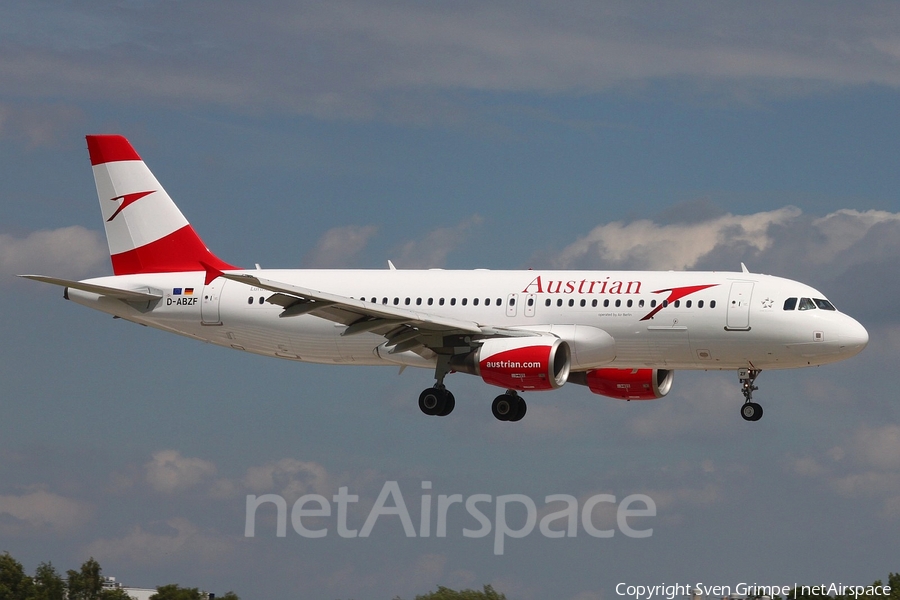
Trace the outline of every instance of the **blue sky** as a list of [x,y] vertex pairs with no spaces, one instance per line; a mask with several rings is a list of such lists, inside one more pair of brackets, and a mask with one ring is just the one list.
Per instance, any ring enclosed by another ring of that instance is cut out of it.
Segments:
[[[410,598],[437,586],[478,587],[489,582],[512,598],[615,599],[615,583],[868,583],[896,569],[896,540],[900,523],[900,421],[895,384],[900,326],[894,307],[900,246],[900,7],[892,3],[524,3],[142,1],[0,4],[0,295],[5,311],[0,361],[0,545],[33,569],[42,559],[70,569],[93,554],[110,574],[139,587],[176,582],[249,598]],[[737,415],[741,398],[735,373],[677,373],[673,392],[657,402],[626,404],[595,396],[577,386],[530,397],[528,417],[515,427],[494,421],[488,407],[495,390],[464,374],[449,377],[458,407],[448,419],[425,419],[414,402],[432,376],[426,371],[301,365],[231,352],[124,323],[61,300],[59,290],[14,278],[16,272],[87,278],[111,272],[84,140],[86,133],[126,134],[212,250],[230,263],[271,267],[401,267],[737,269],[738,265],[811,283],[870,330],[870,347],[851,361],[815,369],[764,373],[758,381],[766,418],[750,425]],[[423,479],[439,494],[546,495],[647,494],[658,504],[650,539],[545,538],[536,532],[493,556],[491,540],[462,537],[462,514],[445,538],[407,539],[397,518],[385,518],[367,539],[277,537],[261,518],[254,539],[243,537],[246,494],[335,494],[342,485],[359,495],[358,527],[386,481],[398,480],[416,523]]]

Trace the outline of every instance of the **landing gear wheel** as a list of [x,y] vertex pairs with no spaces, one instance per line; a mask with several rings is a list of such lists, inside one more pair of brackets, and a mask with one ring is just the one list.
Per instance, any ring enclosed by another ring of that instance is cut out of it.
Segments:
[[495,398],[491,407],[494,417],[501,421],[509,421],[513,422],[521,420],[526,413],[527,409],[525,401],[514,392],[510,391]]
[[763,415],[763,407],[757,403],[751,402],[746,402],[741,408],[741,415],[744,420],[749,421],[758,421]]
[[741,383],[741,391],[745,398],[745,402],[741,408],[741,415],[744,420],[749,421],[757,421],[762,417],[763,409],[761,405],[752,401],[752,396],[754,391],[759,389],[755,385],[755,381],[761,371],[757,369],[739,369],[738,376]]
[[452,412],[455,407],[455,399],[452,393],[447,390],[442,390],[446,396],[444,402],[444,407],[442,411],[437,415],[442,417],[448,415]]
[[520,421],[525,415],[527,411],[527,405],[525,401],[520,397],[518,397],[518,404],[517,411],[514,417],[507,419],[512,422]]
[[431,416],[437,415],[445,409],[445,391],[438,388],[428,388],[420,394],[418,402],[420,410],[425,414]]
[[508,421],[511,415],[517,415],[516,397],[509,394],[503,394],[496,397],[493,402],[491,408],[493,414],[495,418],[501,421]]

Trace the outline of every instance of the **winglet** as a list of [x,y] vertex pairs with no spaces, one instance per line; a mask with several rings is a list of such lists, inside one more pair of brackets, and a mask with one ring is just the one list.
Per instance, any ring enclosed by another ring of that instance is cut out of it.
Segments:
[[741,264],[742,272],[745,273],[749,274],[750,273],[746,266],[742,261]]
[[388,266],[391,271],[395,271],[397,270],[391,260],[388,260]]

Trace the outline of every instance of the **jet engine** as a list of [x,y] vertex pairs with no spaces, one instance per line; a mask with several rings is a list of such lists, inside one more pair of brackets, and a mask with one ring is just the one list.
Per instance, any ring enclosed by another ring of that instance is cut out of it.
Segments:
[[572,373],[567,380],[571,382],[589,387],[590,391],[596,394],[618,399],[629,400],[647,400],[658,399],[666,395],[670,391],[674,376],[674,371],[662,369],[630,369],[602,368],[584,372]]
[[504,388],[522,391],[535,391],[557,389],[566,383],[570,371],[571,356],[568,344],[560,339],[548,336],[497,338],[485,340],[481,346],[468,354],[455,356],[450,361],[451,369],[479,376],[487,383]]

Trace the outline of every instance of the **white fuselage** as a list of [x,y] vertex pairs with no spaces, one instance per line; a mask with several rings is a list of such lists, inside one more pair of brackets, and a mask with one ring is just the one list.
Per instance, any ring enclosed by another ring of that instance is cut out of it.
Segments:
[[[254,270],[237,272],[432,315],[462,319],[489,326],[551,331],[549,326],[584,325],[603,330],[615,340],[615,351],[608,366],[626,368],[707,369],[776,369],[818,365],[841,360],[859,352],[869,339],[863,326],[839,311],[818,308],[784,310],[787,298],[825,299],[824,295],[807,285],[778,277],[740,272],[559,271],[329,270]],[[86,280],[93,284],[162,294],[162,299],[140,305],[69,288],[68,299],[131,321],[247,352],[307,362],[370,365],[399,364],[433,368],[435,360],[409,351],[391,354],[384,349],[385,337],[371,333],[343,336],[347,326],[310,315],[281,318],[282,307],[266,301],[273,293],[221,277],[204,286],[204,271],[113,276]],[[681,290],[677,302],[672,290]]]

